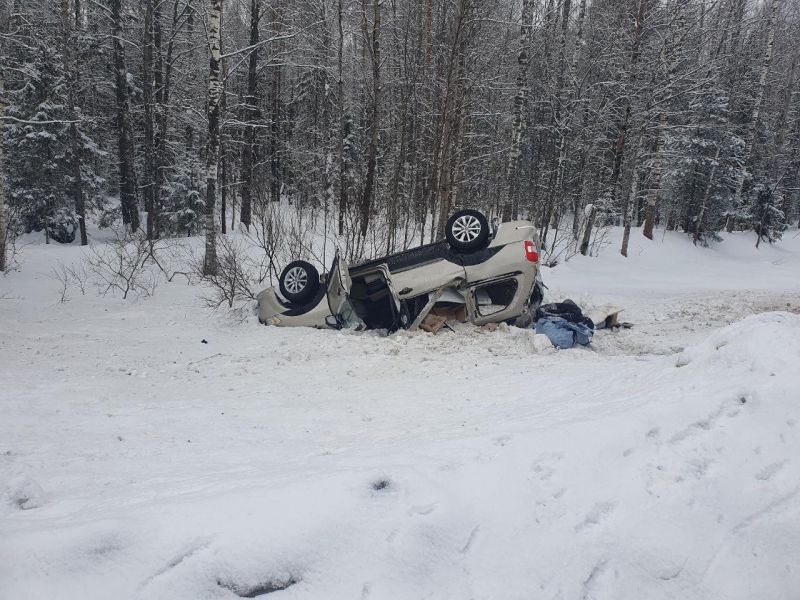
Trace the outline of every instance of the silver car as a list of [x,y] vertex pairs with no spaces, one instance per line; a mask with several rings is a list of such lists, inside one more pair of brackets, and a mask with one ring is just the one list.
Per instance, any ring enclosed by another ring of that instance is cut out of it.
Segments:
[[281,272],[278,289],[268,288],[258,295],[258,314],[260,323],[281,326],[309,326],[322,328],[381,329],[392,331],[403,328],[414,331],[434,308],[464,306],[467,319],[474,324],[526,321],[542,300],[542,286],[539,269],[538,241],[535,227],[528,220],[489,224],[483,213],[473,210],[461,210],[452,215],[446,225],[444,240],[355,265],[348,265],[338,252],[328,273],[321,277],[314,266],[304,261],[293,261]]

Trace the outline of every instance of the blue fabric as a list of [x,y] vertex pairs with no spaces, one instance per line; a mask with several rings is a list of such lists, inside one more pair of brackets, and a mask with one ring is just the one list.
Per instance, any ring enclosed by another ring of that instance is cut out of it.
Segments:
[[535,325],[535,332],[546,335],[554,346],[561,349],[566,349],[571,348],[576,344],[585,346],[590,344],[593,333],[593,329],[582,323],[572,323],[561,317],[545,317],[539,319]]

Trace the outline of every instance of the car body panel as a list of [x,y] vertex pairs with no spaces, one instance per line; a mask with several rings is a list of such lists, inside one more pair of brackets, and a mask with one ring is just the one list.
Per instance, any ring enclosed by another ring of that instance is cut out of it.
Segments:
[[327,288],[327,298],[331,313],[334,315],[340,310],[342,304],[350,290],[352,283],[348,270],[346,262],[342,259],[338,250],[333,261],[329,275],[326,282]]
[[521,221],[503,223],[499,228],[497,234],[486,249],[494,252],[490,260],[483,261],[466,267],[466,280],[468,284],[487,279],[492,279],[499,275],[524,270],[538,271],[538,263],[531,263],[526,260],[525,255],[524,241],[529,240],[535,242],[535,230],[529,222]]
[[[301,326],[321,328],[328,328],[325,318],[331,314],[325,293],[318,294],[308,303],[301,307],[293,307],[282,301],[278,296],[275,288],[270,287],[259,293],[257,299],[259,321],[264,324],[282,326]],[[321,290],[325,290],[325,286],[321,286]]]
[[358,315],[349,298],[352,282],[348,266],[338,250],[326,282],[327,290],[327,299],[329,310],[329,314],[335,318],[337,328],[341,328],[361,330],[366,326]]
[[[525,241],[532,241],[536,247],[536,228],[527,220],[503,223],[489,246],[498,250],[492,257],[490,261],[482,262],[466,268],[467,278],[465,298],[467,302],[468,315],[471,322],[477,325],[508,320],[518,317],[524,311],[520,310],[528,301],[539,273],[538,262],[531,262],[526,258]],[[505,309],[490,311],[478,301],[477,294],[488,286],[510,284],[512,281],[516,287],[513,298],[506,304]]]
[[392,284],[397,291],[400,298],[408,298],[431,292],[441,287],[445,283],[456,283],[466,281],[466,273],[463,265],[444,259],[439,259],[425,264],[418,267],[406,269],[396,273],[391,273]]
[[[522,271],[512,275],[504,275],[491,280],[483,280],[471,286],[465,295],[469,320],[476,325],[482,325],[493,322],[500,322],[519,317],[524,311],[531,296],[536,279],[536,273]],[[477,294],[488,285],[501,285],[508,284],[512,281],[516,287],[513,297],[502,309],[493,310],[483,302],[479,302]]]

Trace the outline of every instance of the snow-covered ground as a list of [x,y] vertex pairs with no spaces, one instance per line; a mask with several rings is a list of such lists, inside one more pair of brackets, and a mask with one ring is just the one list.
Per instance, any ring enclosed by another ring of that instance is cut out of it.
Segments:
[[711,249],[697,248],[677,233],[649,243],[636,231],[628,260],[616,253],[616,240],[596,258],[577,257],[543,273],[550,301],[571,297],[584,307],[611,303],[623,307],[632,330],[597,332],[592,349],[557,351],[539,346],[530,331],[505,328],[487,333],[465,325],[437,334],[374,334],[263,327],[204,309],[197,288],[178,282],[162,283],[152,298],[123,300],[73,291],[64,304],[50,270],[56,260],[77,260],[80,248],[26,246],[21,271],[0,278],[0,599],[187,599],[250,597],[336,599],[722,599],[794,600],[800,596],[800,236],[793,230],[780,245],[754,250],[751,235],[733,235]]

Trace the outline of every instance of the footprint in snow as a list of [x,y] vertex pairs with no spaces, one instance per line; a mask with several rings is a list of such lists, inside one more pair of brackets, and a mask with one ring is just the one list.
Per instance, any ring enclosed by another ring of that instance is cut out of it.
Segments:
[[605,502],[595,503],[593,507],[582,521],[575,526],[575,531],[579,532],[599,524],[607,518],[617,507],[617,501]]
[[756,479],[762,481],[769,481],[775,475],[780,471],[781,471],[788,461],[784,460],[779,462],[773,463],[762,468],[755,476]]
[[411,507],[408,512],[409,516],[418,515],[428,515],[436,509],[437,505],[435,502],[431,504],[421,505],[416,505]]
[[269,580],[265,582],[251,586],[243,586],[220,581],[216,582],[219,586],[232,592],[241,598],[255,598],[285,590],[299,582],[299,579],[292,577],[285,579]]

